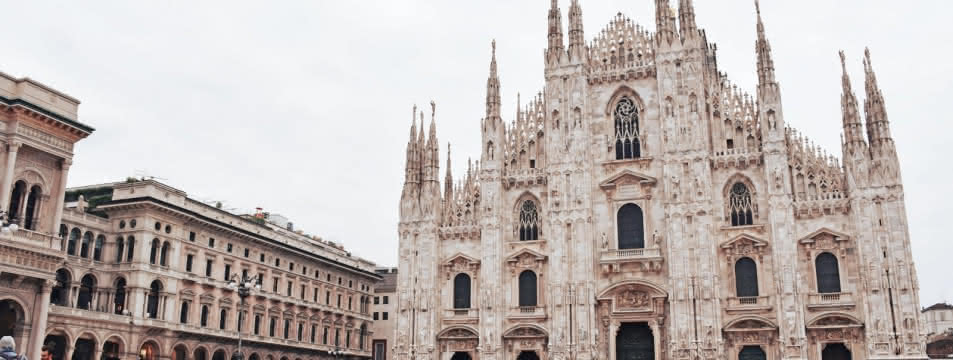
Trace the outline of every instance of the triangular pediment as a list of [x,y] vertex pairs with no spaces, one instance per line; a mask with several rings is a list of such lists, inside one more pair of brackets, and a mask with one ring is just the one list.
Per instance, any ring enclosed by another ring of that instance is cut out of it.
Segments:
[[738,247],[745,247],[750,246],[756,248],[763,248],[768,246],[768,242],[764,240],[749,234],[743,233],[732,238],[726,241],[719,246],[723,249],[726,249]]
[[654,185],[657,181],[655,178],[638,172],[626,169],[616,174],[601,182],[599,186],[604,189],[610,189],[623,184],[643,184]]
[[512,263],[518,263],[528,261],[533,261],[540,262],[546,260],[546,255],[544,255],[531,249],[524,248],[510,255],[505,260]]
[[820,229],[815,231],[799,240],[799,243],[804,244],[813,243],[821,239],[830,239],[836,242],[845,241],[849,240],[851,238],[846,234],[824,227]]
[[447,259],[444,263],[445,266],[453,266],[456,264],[471,265],[478,265],[480,262],[480,260],[469,256],[462,253],[456,253],[456,254]]

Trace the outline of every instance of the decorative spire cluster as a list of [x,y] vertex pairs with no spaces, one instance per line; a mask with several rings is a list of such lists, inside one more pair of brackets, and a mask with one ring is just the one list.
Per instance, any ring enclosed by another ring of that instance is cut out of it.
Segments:
[[861,121],[856,97],[852,89],[846,66],[846,59],[844,51],[839,51],[842,68],[842,94],[841,99],[842,115],[844,138],[844,144],[847,150],[851,152],[858,149],[866,150],[867,146],[863,133],[863,125]]
[[866,124],[870,146],[872,150],[885,146],[889,146],[892,141],[889,124],[886,112],[884,98],[877,82],[876,76],[872,67],[869,49],[865,49],[864,67],[865,71],[865,82],[866,98],[865,102]]
[[501,105],[500,88],[500,82],[497,71],[496,48],[495,38],[491,43],[492,51],[490,67],[490,72],[487,81],[486,110],[486,116],[485,121],[491,124],[494,129],[500,121],[500,109]]
[[675,38],[676,32],[675,18],[672,13],[673,11],[668,0],[656,0],[656,27],[659,40],[665,40],[668,44]]
[[467,171],[462,178],[454,183],[453,179],[448,177],[446,185],[447,189],[446,194],[443,200],[443,207],[441,225],[446,227],[465,226],[473,226],[478,225],[480,206],[480,185],[476,174],[478,174],[480,165],[478,160],[474,166],[473,160],[468,160],[467,167]]
[[785,136],[789,165],[792,170],[793,186],[795,194],[795,201],[804,201],[825,200],[846,198],[846,175],[838,159],[792,128],[785,128]]
[[439,145],[436,134],[435,113],[435,104],[432,100],[431,104],[432,112],[432,118],[429,131],[429,137],[424,134],[424,113],[421,109],[419,113],[420,128],[418,133],[417,122],[418,107],[414,104],[413,111],[413,116],[406,153],[405,183],[402,198],[409,199],[414,199],[420,204],[419,209],[425,213],[435,208],[425,203],[440,200],[440,194],[438,174],[439,168]]
[[570,7],[568,16],[569,24],[569,43],[568,50],[570,59],[581,61],[586,57],[586,47],[583,28],[582,11],[580,6],[577,0],[572,0]]
[[772,57],[770,44],[766,37],[760,10],[759,0],[755,0],[757,16],[757,38],[756,42],[757,62],[757,68],[759,79],[759,86],[763,92],[765,86],[776,84],[774,64]]
[[618,72],[624,72],[630,69],[653,66],[655,62],[655,49],[651,33],[619,12],[611,23],[594,38],[589,47],[589,64],[591,73]]
[[680,0],[679,13],[679,23],[681,35],[685,38],[693,37],[697,33],[697,26],[695,20],[695,12],[692,0]]
[[[534,167],[539,167],[538,160],[542,158],[544,148],[541,139],[545,130],[545,101],[542,93],[538,93],[526,106],[517,111],[516,119],[505,128],[504,158],[507,172]],[[517,107],[521,106],[518,94]],[[534,161],[531,166],[530,160]]]
[[564,48],[562,27],[561,22],[561,11],[556,0],[552,0],[548,18],[548,37],[547,60],[550,63],[554,63],[558,62],[565,49]]

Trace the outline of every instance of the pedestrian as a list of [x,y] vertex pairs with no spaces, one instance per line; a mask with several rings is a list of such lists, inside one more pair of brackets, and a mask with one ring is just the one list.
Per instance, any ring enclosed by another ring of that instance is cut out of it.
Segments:
[[41,349],[41,360],[53,360],[53,354],[52,356],[53,346],[49,344],[44,344]]
[[10,336],[3,336],[0,340],[0,359],[5,360],[26,360],[25,356],[17,354],[16,352],[14,339]]

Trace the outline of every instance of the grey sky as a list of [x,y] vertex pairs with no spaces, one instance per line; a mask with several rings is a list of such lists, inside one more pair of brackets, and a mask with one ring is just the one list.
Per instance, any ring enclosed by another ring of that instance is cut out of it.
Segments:
[[[59,2],[2,0],[4,41],[0,48],[0,71],[36,79],[82,100],[80,120],[97,128],[96,133],[78,146],[70,177],[70,186],[120,180],[142,170],[201,199],[215,199],[246,212],[257,206],[290,217],[301,229],[344,244],[355,253],[384,265],[396,265],[396,224],[411,106],[435,100],[443,163],[448,140],[453,144],[454,173],[462,174],[468,156],[477,156],[491,38],[496,38],[506,118],[513,118],[517,91],[526,99],[541,90],[548,1],[483,0],[479,1],[401,0],[267,2],[205,1],[133,1]],[[840,155],[840,66],[836,50],[845,49],[855,91],[863,98],[862,52],[869,44],[902,164],[911,234],[924,304],[953,299],[953,282],[947,278],[953,243],[943,228],[953,210],[952,169],[939,156],[951,151],[942,146],[953,128],[942,110],[953,96],[953,51],[946,42],[953,34],[946,22],[953,9],[951,1],[825,0],[798,1],[762,0],[762,11],[781,83],[786,120],[833,154]],[[718,65],[737,84],[751,92],[756,81],[754,47],[754,4],[747,0],[696,0],[697,22],[718,45]],[[586,38],[591,39],[618,11],[654,30],[654,1],[583,1]],[[560,0],[565,17],[570,0]]]

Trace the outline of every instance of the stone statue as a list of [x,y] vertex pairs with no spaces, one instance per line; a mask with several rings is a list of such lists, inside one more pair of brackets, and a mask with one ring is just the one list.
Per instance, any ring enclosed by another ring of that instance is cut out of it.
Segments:
[[606,233],[603,232],[601,235],[601,246],[603,250],[607,250],[608,248],[608,242]]

